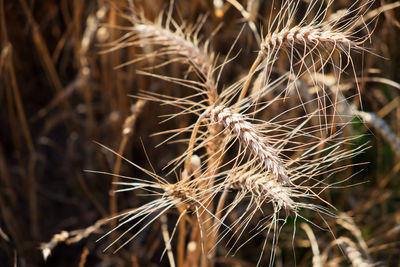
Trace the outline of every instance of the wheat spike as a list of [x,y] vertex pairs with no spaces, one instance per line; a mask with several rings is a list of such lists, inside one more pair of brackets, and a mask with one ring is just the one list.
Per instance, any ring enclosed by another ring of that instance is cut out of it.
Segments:
[[292,28],[285,28],[278,32],[275,32],[267,36],[267,37],[262,44],[262,48],[263,52],[267,54],[280,49],[282,47],[290,47],[295,44],[299,44],[305,46],[310,46],[314,47],[319,46],[339,48],[344,51],[349,50],[357,47],[357,43],[351,40],[349,36],[346,32],[342,32],[330,30],[324,30],[320,28],[312,26],[304,26],[302,27],[296,26]]
[[337,239],[337,244],[339,244],[344,250],[344,251],[354,267],[370,267],[374,266],[373,264],[363,257],[362,253],[359,250],[357,246],[353,241],[346,237],[339,237],[341,238]]
[[141,41],[147,40],[146,43],[159,44],[163,46],[169,46],[168,50],[163,50],[163,52],[168,53],[174,53],[182,56],[188,59],[203,75],[207,75],[211,67],[210,60],[201,49],[197,46],[195,41],[191,39],[182,32],[180,31],[174,32],[170,30],[157,25],[147,24],[142,23],[135,25],[134,29],[140,36]]
[[366,123],[372,126],[376,131],[380,133],[385,140],[389,143],[392,149],[398,158],[400,158],[400,140],[387,123],[382,119],[376,116],[375,114],[371,112],[366,112],[360,111],[353,109],[353,113],[358,116]]
[[281,159],[278,155],[277,151],[265,141],[265,138],[250,122],[246,121],[245,117],[239,113],[235,113],[229,108],[222,106],[217,106],[211,110],[210,115],[211,119],[217,123],[221,123],[226,127],[232,130],[240,139],[252,153],[256,155],[264,165],[269,173],[280,182],[290,184],[290,181],[286,170]]
[[268,176],[261,174],[255,174],[247,177],[240,175],[227,181],[232,189],[238,189],[247,191],[252,193],[252,195],[257,196],[261,200],[261,204],[265,199],[270,199],[276,206],[278,211],[282,208],[294,211],[296,211],[296,204],[291,198],[292,193],[292,189],[279,183],[273,179],[268,179]]

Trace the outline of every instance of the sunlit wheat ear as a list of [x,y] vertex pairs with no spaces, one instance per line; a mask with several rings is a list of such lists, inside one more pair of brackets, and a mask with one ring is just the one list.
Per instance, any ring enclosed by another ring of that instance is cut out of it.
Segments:
[[[267,171],[255,170],[252,166],[251,162],[241,163],[241,165],[237,165],[230,171],[226,173],[227,178],[222,182],[223,186],[229,186],[229,188],[241,191],[251,196],[251,199],[256,203],[258,207],[263,207],[265,204],[272,203],[276,213],[283,209],[298,214],[299,207],[311,210],[331,216],[335,216],[329,210],[308,202],[313,199],[332,207],[332,205],[324,200],[319,196],[319,192],[331,187],[335,187],[335,184],[329,185],[319,177],[328,176],[344,170],[348,167],[347,166],[335,165],[356,155],[362,152],[362,148],[343,150],[343,144],[351,144],[352,138],[340,139],[340,132],[330,138],[323,138],[313,137],[311,132],[306,132],[302,133],[299,129],[293,129],[299,136],[303,134],[311,139],[305,144],[292,142],[293,150],[298,152],[292,158],[288,158],[285,162],[285,168],[289,171],[291,184],[284,184],[280,183]],[[234,207],[239,206],[243,198],[239,198],[233,202]]]
[[161,63],[157,63],[159,67],[167,65],[173,62],[185,62],[192,66],[195,72],[206,78],[212,75],[214,55],[208,51],[209,41],[200,42],[199,33],[205,21],[206,17],[202,15],[196,25],[192,26],[177,22],[170,18],[166,19],[166,23],[163,23],[163,15],[161,14],[154,23],[144,18],[134,18],[127,16],[125,17],[132,22],[133,26],[128,28],[129,32],[112,44],[113,46],[112,50],[133,46],[141,47],[145,50],[145,54],[131,61],[125,62],[122,66],[147,59],[152,60],[159,58],[167,59]]
[[[332,204],[322,199],[319,193],[324,190],[335,186],[335,184],[329,185],[322,181],[318,182],[317,177],[322,176],[330,175],[345,169],[347,167],[333,167],[335,163],[348,159],[358,153],[356,150],[350,151],[341,150],[344,140],[326,140],[322,139],[304,147],[300,146],[296,148],[303,152],[292,159],[288,159],[284,166],[290,170],[291,181],[296,181],[301,185],[290,184],[290,185],[278,183],[268,172],[255,171],[248,162],[243,166],[236,166],[230,171],[226,173],[227,177],[223,182],[224,186],[228,186],[233,190],[239,191],[237,196],[224,210],[226,213],[222,220],[226,219],[231,212],[235,209],[240,210],[240,216],[230,225],[236,235],[233,241],[234,245],[241,244],[239,248],[246,244],[248,240],[243,243],[238,243],[240,238],[248,227],[253,227],[250,222],[259,214],[261,214],[261,222],[254,229],[254,233],[253,237],[263,232],[268,237],[273,230],[272,247],[275,248],[279,235],[281,226],[278,226],[278,222],[285,224],[289,214],[296,218],[301,218],[319,227],[303,216],[300,212],[304,209],[310,210],[321,215],[336,217],[335,213],[330,210],[333,208]],[[221,239],[228,235],[226,231],[221,234]],[[271,259],[274,259],[274,249],[271,249]],[[317,202],[330,206],[331,209],[326,208]],[[282,216],[281,211],[286,211],[286,217]],[[272,205],[273,210],[266,208]],[[320,147],[327,142],[325,148]],[[267,241],[266,237],[264,247]]]
[[313,49],[319,46],[325,48],[329,48],[329,47],[340,50],[346,53],[353,49],[360,48],[357,42],[352,40],[349,34],[342,32],[338,32],[326,30],[313,26],[304,26],[302,27],[296,26],[292,28],[285,28],[278,32],[275,32],[265,38],[262,44],[262,51],[266,54],[272,53],[282,48],[289,48],[297,44],[308,48]]
[[[268,32],[261,45],[261,51],[266,54],[269,55],[281,49],[293,49],[297,45],[306,49],[305,54],[309,54],[312,50],[321,48],[327,51],[338,50],[347,54],[353,49],[358,50],[363,49],[360,45],[368,39],[370,35],[357,36],[360,31],[359,27],[364,15],[365,10],[371,5],[372,1],[368,1],[356,9],[355,5],[359,0],[354,1],[353,5],[339,16],[326,18],[329,9],[333,1],[330,1],[326,7],[324,7],[324,1],[316,0],[311,0],[306,10],[302,15],[302,20],[294,25],[295,17],[298,11],[299,1],[288,1],[283,5],[281,10],[276,18],[269,26]],[[315,11],[314,15],[311,14]]]
[[282,160],[279,156],[277,151],[266,142],[266,137],[262,136],[260,132],[249,122],[246,119],[243,115],[234,112],[229,108],[222,106],[218,106],[210,110],[210,116],[213,121],[220,123],[225,127],[233,131],[239,138],[245,147],[250,150],[253,154],[257,156],[274,178],[281,183],[290,183],[286,170],[284,167]]
[[[315,0],[311,0],[307,7],[305,12],[298,14],[301,1],[283,1],[281,8],[276,17],[270,21],[267,32],[267,34],[260,45],[260,52],[251,69],[248,75],[248,79],[245,84],[242,96],[247,92],[251,80],[255,72],[259,71],[263,71],[263,84],[269,84],[275,63],[283,56],[287,58],[289,62],[289,72],[293,74],[297,79],[304,75],[311,76],[313,73],[326,71],[327,67],[331,68],[337,80],[338,86],[342,75],[349,65],[352,70],[352,74],[356,77],[356,72],[351,53],[353,51],[361,52],[367,49],[363,47],[363,43],[367,41],[370,35],[367,25],[361,23],[365,13],[372,1],[368,1],[356,9],[356,0],[351,7],[345,12],[341,16],[330,19],[326,18],[329,8],[333,1],[329,1],[325,7],[325,1]],[[300,22],[296,20],[299,14],[302,18]]]
[[286,210],[290,210],[296,212],[297,205],[292,199],[293,196],[298,195],[292,187],[283,185],[279,183],[274,179],[268,178],[267,174],[259,173],[261,174],[254,174],[247,177],[244,175],[239,175],[236,177],[230,177],[227,181],[231,189],[242,190],[248,192],[256,198],[260,204],[268,201],[273,203],[277,210],[285,209]]
[[111,44],[112,48],[109,51],[135,46],[140,47],[144,53],[131,60],[119,65],[122,67],[140,61],[150,61],[151,69],[163,67],[175,62],[182,63],[189,65],[189,73],[192,72],[196,74],[201,82],[195,82],[191,80],[189,76],[185,74],[185,78],[174,78],[166,76],[158,77],[172,81],[178,84],[203,90],[207,96],[209,104],[214,104],[215,100],[218,96],[217,87],[217,81],[215,78],[215,69],[216,58],[213,53],[209,48],[210,40],[219,27],[205,40],[201,40],[199,33],[206,20],[206,16],[201,16],[196,23],[192,27],[184,22],[178,23],[169,16],[163,21],[163,14],[160,14],[156,21],[152,22],[142,17],[141,18],[126,16],[125,17],[132,22],[133,26],[125,29],[129,32],[123,36],[118,40]]
[[[125,236],[126,236],[135,229],[134,233],[130,238],[117,248],[120,249],[135,238],[145,229],[152,225],[158,218],[174,209],[178,210],[180,214],[176,226],[184,214],[189,213],[193,213],[194,218],[193,222],[199,222],[199,217],[203,214],[207,214],[211,217],[215,217],[213,213],[207,209],[207,198],[210,194],[212,189],[206,189],[200,190],[196,187],[196,183],[191,183],[192,177],[187,177],[187,179],[180,179],[175,183],[170,183],[164,178],[138,165],[103,145],[99,144],[103,148],[119,157],[139,170],[151,177],[151,179],[138,178],[118,175],[118,178],[127,180],[115,183],[123,188],[115,192],[123,192],[141,190],[148,193],[147,195],[157,198],[139,207],[109,219],[120,219],[120,223],[113,229],[100,238],[101,239],[107,236],[113,232],[123,227],[129,227],[119,237],[106,247],[106,250],[121,240]],[[93,173],[102,174],[113,176],[115,174],[97,171],[89,171]]]
[[[185,30],[181,28],[178,24],[174,23],[176,30],[172,31],[169,29],[161,26],[161,24],[149,24],[141,23],[135,25],[133,29],[138,35],[139,40],[138,42],[142,45],[146,44],[156,46],[163,46],[168,48],[158,50],[156,56],[176,55],[181,56],[180,60],[185,60],[194,65],[202,74],[207,75],[211,69],[212,61],[207,55],[207,47],[201,48],[200,49],[197,37],[197,29],[189,30],[185,34]],[[190,32],[196,30],[195,31],[194,36],[190,36]]]

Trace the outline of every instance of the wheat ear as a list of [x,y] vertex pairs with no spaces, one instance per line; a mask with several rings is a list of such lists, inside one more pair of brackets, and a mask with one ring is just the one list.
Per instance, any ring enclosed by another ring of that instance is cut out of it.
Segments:
[[51,254],[52,250],[59,244],[64,243],[68,245],[79,242],[83,239],[96,232],[99,232],[100,228],[108,222],[108,218],[104,218],[99,220],[94,224],[86,228],[77,230],[69,231],[69,232],[64,230],[59,233],[54,235],[49,242],[40,244],[40,249],[42,253],[43,259],[46,261]]
[[353,109],[353,113],[358,116],[366,123],[372,126],[376,131],[380,133],[385,140],[389,143],[392,149],[398,158],[400,158],[400,140],[387,123],[382,119],[378,117],[373,113],[371,112],[366,112],[360,111]]
[[142,231],[148,227],[156,220],[174,208],[178,209],[181,216],[188,211],[196,212],[197,216],[200,209],[201,213],[206,213],[213,217],[214,216],[203,203],[204,196],[202,195],[208,191],[199,192],[189,184],[185,182],[179,182],[174,184],[170,184],[160,177],[153,173],[147,172],[148,174],[152,175],[158,182],[153,182],[142,180],[138,178],[120,176],[122,178],[126,178],[132,180],[138,180],[134,182],[119,182],[115,184],[125,187],[116,191],[117,192],[123,192],[141,189],[160,196],[160,197],[137,208],[113,217],[112,219],[121,218],[119,224],[99,239],[99,240],[125,225],[132,222],[132,225],[104,249],[106,250],[115,244],[131,231],[131,230],[140,225],[141,222],[145,224],[126,241],[115,250],[117,251],[139,235]]
[[177,54],[182,56],[191,62],[202,74],[207,76],[208,72],[212,69],[211,66],[210,59],[205,55],[207,51],[201,51],[203,50],[197,46],[196,38],[191,38],[183,33],[182,30],[174,32],[170,30],[157,25],[154,25],[145,23],[141,23],[134,26],[134,31],[140,34],[141,41],[149,44],[160,45],[168,47],[168,50],[160,50],[165,54]]
[[336,240],[337,244],[341,246],[354,267],[370,267],[374,266],[369,260],[365,259],[357,246],[353,241],[346,237],[341,237]]
[[295,44],[299,44],[305,46],[311,46],[315,47],[319,46],[328,47],[339,48],[343,51],[348,51],[353,48],[357,48],[358,46],[356,42],[350,39],[350,35],[345,32],[341,32],[332,30],[324,30],[318,27],[310,26],[296,26],[292,28],[285,28],[278,32],[275,32],[267,36],[262,44],[261,49],[266,53],[270,53],[278,50],[282,47],[290,47]]
[[279,210],[282,208],[289,210],[296,211],[296,203],[291,199],[292,191],[291,187],[285,186],[273,179],[268,179],[266,175],[260,174],[255,174],[248,176],[243,176],[239,175],[227,181],[230,186],[229,188],[242,190],[250,192],[254,196],[255,196],[259,199],[261,203],[268,199],[276,206],[277,210]]
[[223,106],[217,106],[210,111],[210,116],[213,121],[223,124],[225,127],[231,129],[240,139],[246,146],[249,149],[257,156],[264,165],[269,173],[281,183],[291,184],[285,168],[283,164],[282,159],[278,156],[278,152],[269,144],[265,141],[265,137],[256,129],[256,127],[246,120],[244,116],[238,113],[234,113],[231,109]]

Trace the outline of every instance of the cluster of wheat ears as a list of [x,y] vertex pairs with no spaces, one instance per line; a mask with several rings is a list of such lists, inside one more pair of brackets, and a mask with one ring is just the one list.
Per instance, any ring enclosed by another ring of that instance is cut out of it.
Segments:
[[[297,221],[301,221],[311,243],[315,246],[315,239],[309,226],[329,229],[329,226],[313,222],[310,216],[338,218],[331,200],[324,199],[323,192],[328,189],[338,187],[350,178],[344,173],[352,164],[350,159],[364,150],[364,146],[352,146],[357,137],[343,134],[358,111],[349,103],[349,99],[358,100],[359,62],[353,59],[353,55],[372,54],[366,47],[374,26],[374,19],[364,17],[372,1],[350,1],[351,5],[335,13],[329,12],[333,1],[272,1],[267,28],[258,27],[251,15],[251,7],[245,9],[239,2],[230,0],[229,3],[242,13],[244,24],[228,53],[223,57],[213,49],[213,38],[218,38],[218,27],[210,37],[201,34],[208,17],[202,16],[193,24],[182,22],[174,2],[154,21],[149,21],[133,3],[119,13],[133,25],[119,27],[126,33],[102,50],[107,54],[133,47],[143,52],[119,67],[140,63],[142,67],[136,70],[139,74],[164,81],[164,85],[178,85],[181,91],[152,88],[133,96],[136,102],[131,117],[126,120],[123,135],[130,135],[134,124],[146,103],[153,102],[171,106],[172,114],[154,114],[165,118],[162,122],[181,121],[181,127],[150,134],[163,137],[162,146],[172,146],[178,152],[161,173],[142,167],[109,148],[103,147],[142,172],[143,176],[129,177],[112,173],[115,192],[129,192],[117,195],[121,199],[132,190],[151,198],[149,202],[120,213],[111,219],[119,223],[103,237],[113,236],[108,246],[117,250],[141,234],[157,221],[161,222],[166,255],[171,266],[213,266],[218,257],[231,255],[253,240],[260,243],[258,257],[255,261],[258,265],[274,265],[280,234],[284,226],[291,228],[294,240]],[[233,73],[228,71],[232,65],[241,64],[240,59],[246,52],[240,51],[244,35],[258,42],[259,50],[244,56],[254,58],[246,73]],[[366,266],[370,264],[351,240],[337,238],[336,243],[356,266]],[[317,247],[313,246],[314,266],[322,266],[327,259],[321,256]],[[176,76],[177,71],[168,71],[178,64],[186,67],[181,76]],[[353,82],[344,95],[342,85],[343,77]],[[149,162],[157,162],[158,158],[150,158]],[[329,182],[334,175],[336,182]]]

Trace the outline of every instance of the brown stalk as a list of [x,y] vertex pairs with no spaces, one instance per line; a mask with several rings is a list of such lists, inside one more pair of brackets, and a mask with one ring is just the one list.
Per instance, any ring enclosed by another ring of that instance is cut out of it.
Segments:
[[[121,72],[115,71],[109,71],[118,67],[121,63],[121,51],[116,51],[112,54],[102,54],[100,58],[101,83],[104,90],[104,94],[102,94],[103,100],[102,102],[106,110],[111,110],[111,126],[115,135],[120,134],[121,121],[121,117],[127,116],[129,113],[129,105],[126,91],[123,85],[123,80],[121,77]],[[115,27],[118,23],[118,12],[115,8],[111,8],[108,13],[107,27],[111,40],[115,40],[120,32]],[[122,3],[122,1],[118,0],[117,2]]]
[[[63,90],[63,86],[61,82],[56,69],[52,60],[48,49],[45,41],[40,31],[40,28],[33,16],[31,11],[28,6],[25,0],[20,0],[21,5],[24,12],[28,20],[29,24],[32,28],[32,35],[34,43],[42,63],[44,70],[57,93],[61,93]],[[65,110],[70,110],[70,105],[67,99],[63,99],[63,106]]]
[[[127,144],[129,139],[134,133],[136,122],[138,117],[141,113],[147,101],[139,99],[131,109],[131,115],[125,119],[122,131],[122,139],[118,151],[118,155],[123,155]],[[116,157],[116,161],[114,167],[114,172],[113,170],[114,175],[112,179],[112,188],[110,192],[110,203],[109,201],[110,209],[110,213],[113,217],[118,211],[117,202],[117,198],[115,192],[117,189],[117,184],[119,181],[119,177],[122,159],[122,157]],[[110,224],[112,228],[116,227],[116,220],[111,220]]]
[[89,250],[86,246],[82,249],[84,250],[82,251],[78,267],[84,267],[86,264],[87,258],[89,254]]
[[181,221],[178,226],[179,229],[177,230],[179,231],[178,236],[177,255],[177,265],[180,266],[184,266],[185,255],[185,251],[187,231],[186,225],[187,215],[183,215],[183,217]]
[[244,84],[238,99],[238,102],[240,102],[246,95],[250,85],[253,77],[257,68],[261,62],[264,56],[264,54],[260,51],[257,56],[256,60],[253,63],[246,78],[246,80]]
[[[19,127],[22,128],[22,132],[25,138],[29,153],[28,171],[28,179],[27,188],[28,194],[31,224],[31,231],[34,237],[38,238],[39,234],[38,214],[37,205],[36,190],[35,167],[37,157],[29,127],[26,118],[24,109],[20,94],[20,92],[16,77],[15,69],[13,63],[12,54],[12,47],[10,43],[6,43],[9,50],[6,56],[6,65],[8,82],[6,86],[11,93],[12,90],[12,97],[17,113],[19,123]],[[1,11],[3,13],[3,7]]]

